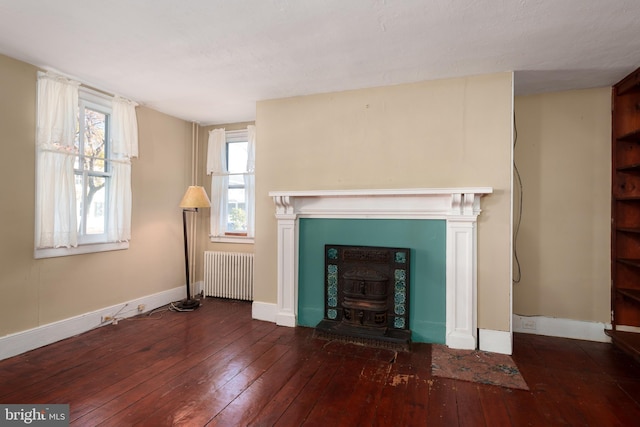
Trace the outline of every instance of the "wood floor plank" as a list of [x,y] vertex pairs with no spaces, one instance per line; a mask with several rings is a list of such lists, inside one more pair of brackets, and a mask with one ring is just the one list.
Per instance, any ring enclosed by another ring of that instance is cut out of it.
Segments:
[[458,422],[461,427],[472,427],[493,426],[493,423],[488,423],[485,419],[479,392],[479,385],[475,383],[463,381],[458,381],[455,387],[456,395],[456,400],[458,415]]
[[323,363],[306,384],[297,394],[295,398],[283,412],[274,425],[283,427],[298,426],[302,426],[308,421],[310,426],[314,421],[309,420],[310,414],[315,407],[319,404],[319,398],[324,392],[338,371],[338,367],[343,363],[343,357],[334,357],[330,360],[324,358]]
[[[170,413],[176,413],[176,419],[184,415],[180,407],[188,407],[190,402],[205,399],[208,392],[215,390],[228,382],[240,372],[272,347],[269,343],[255,343],[256,337],[249,332],[245,336],[229,345],[222,351],[202,359],[208,352],[185,359],[179,368],[164,371],[138,387],[132,389],[100,408],[99,418],[94,421],[103,421],[108,425],[115,425],[139,422],[155,414]],[[91,413],[89,419],[95,418],[96,414]],[[105,416],[109,417],[107,422]]]
[[337,371],[321,394],[317,398],[317,403],[310,412],[305,423],[311,425],[319,425],[323,422],[327,425],[340,425],[339,422],[345,411],[351,410],[347,404],[352,393],[354,393],[356,384],[366,359],[351,356],[349,357],[343,357],[340,361]]
[[480,398],[484,415],[484,419],[488,424],[498,426],[512,426],[508,410],[504,401],[505,390],[500,387],[490,386],[479,386],[478,390],[480,395]]
[[288,351],[283,357],[275,361],[272,366],[261,375],[245,389],[223,409],[212,418],[208,425],[215,426],[226,426],[235,423],[239,425],[247,425],[255,422],[256,417],[282,389],[289,381],[295,372],[303,368],[305,357],[301,352],[295,351]]
[[607,344],[515,333],[513,357],[530,389],[525,391],[431,376],[431,345],[415,343],[409,353],[314,338],[312,328],[289,328],[251,319],[251,303],[207,298],[200,309],[189,313],[166,312],[153,319],[125,320],[0,362],[0,402],[18,403],[70,403],[72,426],[164,426],[181,425],[196,427],[207,425],[296,426],[359,425],[365,426],[428,425],[494,426],[547,425],[635,425],[640,418],[640,363]]
[[[458,410],[456,400],[456,380],[438,377],[430,380],[428,384],[429,386],[428,401],[426,409],[416,404],[412,406],[413,411],[405,411],[405,425],[412,425],[407,423],[412,421],[417,423],[421,419],[425,419],[425,425],[434,425],[453,426],[458,425]],[[416,416],[413,412],[417,410],[421,413],[424,413],[424,418]]]
[[389,370],[390,362],[377,360],[367,359],[364,362],[357,381],[354,385],[354,391],[349,397],[345,403],[348,410],[343,413],[338,425],[365,425],[370,426],[374,424],[376,413],[376,408],[380,401],[383,387],[386,383],[386,377]]
[[297,399],[301,391],[305,388],[320,369],[326,368],[324,365],[326,359],[323,354],[312,351],[312,346],[308,346],[305,350],[296,354],[297,359],[296,363],[291,369],[293,373],[279,390],[271,395],[269,401],[257,412],[253,418],[247,421],[247,426],[268,426],[275,425],[282,416],[283,412]]
[[408,385],[410,376],[414,375],[414,371],[411,365],[403,361],[403,354],[397,353],[394,362],[389,364],[385,381],[381,389],[381,395],[376,410],[375,418],[373,426],[385,426],[392,425],[398,420],[402,420],[408,393]]

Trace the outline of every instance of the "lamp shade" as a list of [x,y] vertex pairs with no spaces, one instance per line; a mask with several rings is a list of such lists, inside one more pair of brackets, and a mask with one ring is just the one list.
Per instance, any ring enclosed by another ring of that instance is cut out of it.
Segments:
[[210,201],[206,193],[205,189],[201,186],[189,186],[182,199],[179,206],[182,208],[205,208],[210,207]]

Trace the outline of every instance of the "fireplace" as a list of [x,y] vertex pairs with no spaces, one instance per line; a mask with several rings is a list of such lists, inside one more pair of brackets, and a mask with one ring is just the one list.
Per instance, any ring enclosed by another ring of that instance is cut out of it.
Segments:
[[325,302],[324,319],[315,327],[317,336],[386,347],[408,349],[411,334],[409,326],[410,270],[410,249],[360,246],[325,245],[325,264],[324,293]]
[[481,197],[494,191],[489,187],[463,187],[454,188],[343,190],[271,191],[268,195],[274,199],[277,223],[277,300],[273,317],[277,325],[293,327],[297,326],[298,260],[298,224],[300,218],[418,219],[445,219],[446,225],[446,345],[452,348],[467,349],[477,349],[477,257],[476,230],[477,218],[481,211],[480,206]]

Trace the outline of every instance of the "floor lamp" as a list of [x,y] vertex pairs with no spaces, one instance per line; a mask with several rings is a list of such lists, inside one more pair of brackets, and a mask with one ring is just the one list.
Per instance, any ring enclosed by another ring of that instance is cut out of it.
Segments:
[[192,299],[190,287],[189,264],[189,257],[187,225],[187,212],[198,212],[198,208],[206,208],[210,207],[210,201],[203,186],[189,186],[182,199],[179,206],[183,209],[183,226],[184,238],[185,260],[186,284],[186,292],[187,298],[175,304],[175,308],[180,311],[191,311],[196,309],[200,306],[200,302],[196,299]]

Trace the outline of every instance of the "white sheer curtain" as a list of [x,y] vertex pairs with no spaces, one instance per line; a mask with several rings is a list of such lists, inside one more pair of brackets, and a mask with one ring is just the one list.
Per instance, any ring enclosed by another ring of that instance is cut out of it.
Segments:
[[211,130],[209,134],[207,158],[207,174],[212,175],[211,194],[210,235],[215,237],[223,235],[226,229],[228,188],[228,173],[226,155],[226,137],[225,128]]
[[37,123],[36,136],[37,156],[35,248],[77,247],[77,232],[74,163],[76,152],[75,144],[76,122],[78,115],[78,83],[47,73],[38,73],[37,96]]
[[247,173],[245,176],[245,205],[247,208],[247,237],[254,237],[255,233],[255,151],[255,147],[256,135],[255,126],[249,125],[247,128],[248,137],[247,158]]
[[107,238],[108,242],[118,242],[131,240],[131,210],[132,202],[131,179],[131,157],[138,157],[138,132],[135,108],[137,104],[124,98],[114,97],[112,104],[111,170],[111,175],[108,198],[108,215]]

